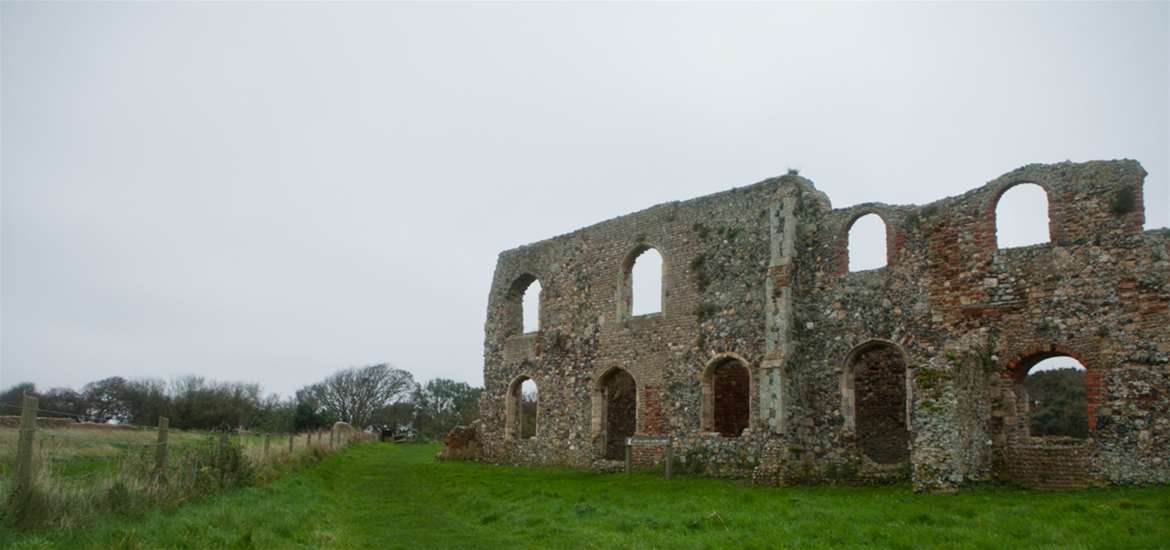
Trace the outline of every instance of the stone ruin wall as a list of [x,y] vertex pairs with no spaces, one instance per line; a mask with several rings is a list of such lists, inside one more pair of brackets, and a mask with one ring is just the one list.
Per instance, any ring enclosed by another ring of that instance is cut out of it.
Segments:
[[[1167,483],[1170,477],[1170,230],[1143,231],[1142,168],[1134,160],[1024,166],[967,193],[922,206],[867,204],[837,209],[807,180],[794,174],[691,200],[664,204],[500,254],[493,281],[485,330],[485,392],[481,402],[481,445],[486,460],[520,464],[557,464],[604,469],[615,465],[606,459],[607,391],[620,370],[633,376],[637,435],[673,435],[678,469],[718,476],[750,477],[761,483],[912,481],[919,490],[952,491],[964,482],[997,479],[1054,487],[1100,483]],[[1055,354],[1071,355],[1085,366],[1091,438],[1070,444],[1028,436],[1026,404],[1015,385],[1032,363]],[[994,207],[1004,191],[1021,182],[1039,184],[1048,194],[1051,243],[997,250]],[[711,420],[724,365],[743,365],[749,374],[749,427],[738,438],[721,435]],[[649,246],[663,257],[662,313],[640,316],[629,315],[629,266]],[[887,267],[848,273],[848,230],[855,220],[872,212],[886,222]],[[536,436],[522,439],[517,430],[516,384],[530,377],[539,389]],[[520,295],[532,279],[541,281],[540,330],[522,334]],[[663,447],[635,447],[635,461],[644,466],[661,463]],[[898,386],[899,366],[875,367],[873,357],[902,364],[903,387]]]

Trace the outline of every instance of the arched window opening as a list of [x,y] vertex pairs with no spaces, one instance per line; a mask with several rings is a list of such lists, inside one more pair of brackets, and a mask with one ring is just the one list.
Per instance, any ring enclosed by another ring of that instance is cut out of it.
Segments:
[[509,388],[506,406],[506,419],[505,432],[509,439],[528,439],[536,436],[537,432],[538,410],[538,387],[532,379],[526,376],[521,376],[512,382]]
[[537,332],[540,328],[540,310],[542,287],[539,281],[534,279],[523,292],[522,305],[522,324],[524,333]]
[[739,437],[750,425],[750,373],[746,365],[735,359],[728,359],[709,366],[704,376],[702,392],[704,401],[701,430],[707,432],[716,432],[725,437]]
[[850,227],[848,234],[848,263],[850,272],[877,269],[887,265],[887,230],[886,225],[882,218],[876,214],[867,214],[858,218]]
[[635,380],[628,372],[620,368],[613,368],[598,381],[593,393],[593,429],[595,436],[600,436],[601,449],[605,459],[619,460],[624,458],[625,439],[634,435],[636,431],[637,415],[637,389]]
[[647,248],[635,257],[631,270],[631,315],[642,315],[662,312],[662,257],[655,248]]
[[1048,197],[1043,187],[1032,183],[1023,183],[1011,187],[1001,194],[996,204],[995,213],[997,247],[1002,248],[1020,247],[1046,243],[1050,241]]
[[540,329],[542,294],[543,290],[540,281],[534,276],[525,272],[514,279],[508,291],[503,305],[501,321],[505,336],[534,332]]
[[843,383],[843,400],[847,424],[855,428],[858,443],[863,453],[878,464],[893,464],[908,461],[910,440],[907,418],[907,368],[902,352],[890,343],[875,342],[856,349],[847,361]]
[[1017,391],[1017,407],[1022,407],[1026,426],[1032,436],[1061,436],[1079,438],[1088,438],[1088,408],[1085,383],[1086,369],[1081,363],[1071,357],[1061,355],[1039,360],[1027,370],[1019,384],[1023,391]]
[[520,403],[521,407],[520,424],[520,435],[521,439],[526,439],[534,437],[536,433],[538,394],[537,386],[533,380],[529,379],[523,381],[520,387]]

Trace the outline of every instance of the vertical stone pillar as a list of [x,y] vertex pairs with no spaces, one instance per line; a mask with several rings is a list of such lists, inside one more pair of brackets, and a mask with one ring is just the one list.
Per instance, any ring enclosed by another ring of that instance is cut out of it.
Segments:
[[758,421],[773,433],[784,431],[783,384],[783,374],[787,356],[791,347],[791,326],[793,315],[791,280],[795,248],[797,189],[789,183],[782,183],[776,199],[769,208],[770,260],[766,284],[765,357],[759,368],[758,385]]

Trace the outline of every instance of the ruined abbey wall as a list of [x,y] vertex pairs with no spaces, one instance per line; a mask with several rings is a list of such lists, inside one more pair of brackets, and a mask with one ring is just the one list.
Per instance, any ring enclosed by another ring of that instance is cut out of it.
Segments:
[[[1003,479],[1056,488],[1104,483],[1166,483],[1170,475],[1170,230],[1143,231],[1142,168],[1133,160],[1025,166],[964,194],[921,206],[866,204],[838,209],[807,180],[794,174],[688,201],[664,204],[500,254],[492,286],[485,330],[485,392],[481,402],[480,438],[485,459],[510,463],[612,468],[615,441],[631,428],[639,435],[672,435],[680,470],[752,478],[762,483],[912,480],[918,489],[949,491],[968,481]],[[1091,437],[1070,442],[1031,437],[1027,432],[1027,401],[1016,384],[1035,361],[1056,355],[1070,355],[1085,365]],[[1051,243],[997,250],[994,207],[1004,191],[1020,182],[1038,183],[1048,194]],[[889,265],[875,270],[848,272],[848,231],[854,220],[872,212],[885,221]],[[663,257],[662,312],[630,315],[630,266],[649,247]],[[536,435],[520,436],[516,386],[527,377],[539,387]],[[521,296],[533,279],[541,281],[540,330],[525,334],[521,327]],[[649,466],[663,460],[663,447],[635,447],[635,461]],[[735,436],[737,411],[747,408],[747,428]]]

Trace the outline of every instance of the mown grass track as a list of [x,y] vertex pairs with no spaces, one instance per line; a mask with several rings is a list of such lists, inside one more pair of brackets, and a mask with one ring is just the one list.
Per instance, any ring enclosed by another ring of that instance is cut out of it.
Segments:
[[0,530],[0,546],[27,548],[601,548],[829,548],[852,547],[897,548],[1170,548],[1170,488],[1128,488],[1066,493],[1038,493],[998,487],[979,487],[951,496],[913,494],[907,486],[873,487],[758,488],[740,482],[686,477],[667,482],[656,471],[632,475],[600,474],[555,468],[529,468],[433,461],[436,445],[360,444],[301,472],[267,485],[193,502],[175,510],[157,510],[135,518],[120,518],[73,533],[17,533]]

